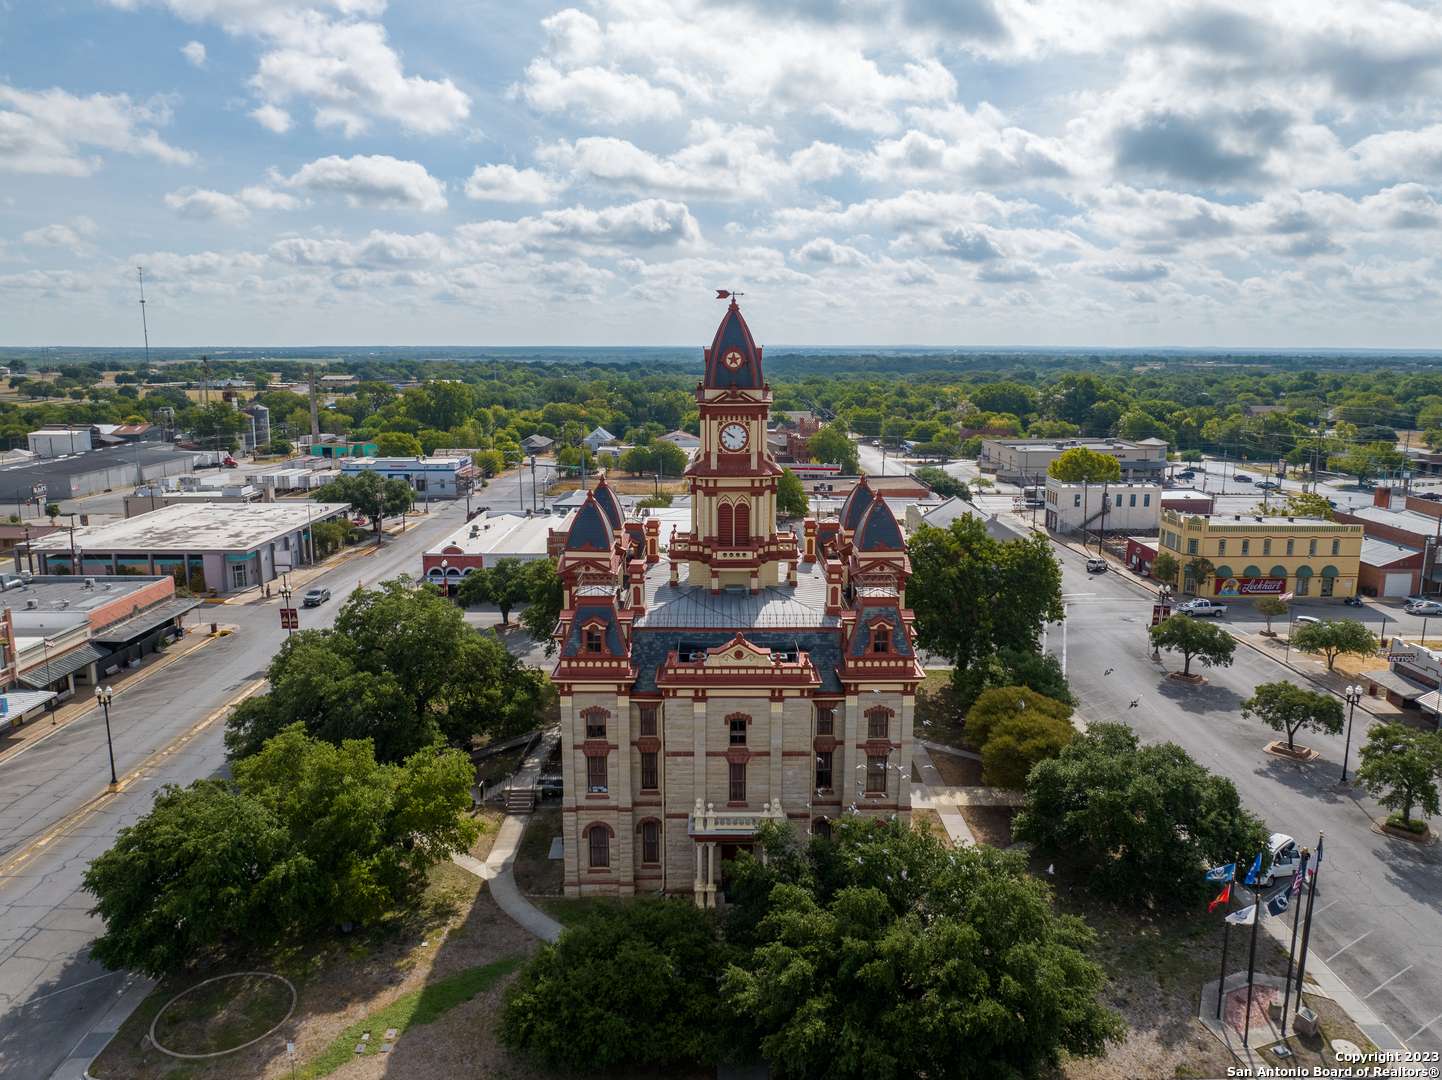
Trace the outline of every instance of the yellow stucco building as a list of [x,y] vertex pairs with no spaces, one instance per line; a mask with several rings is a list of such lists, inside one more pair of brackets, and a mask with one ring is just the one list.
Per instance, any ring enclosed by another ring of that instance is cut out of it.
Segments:
[[[1182,591],[1206,597],[1245,598],[1292,593],[1298,597],[1345,597],[1355,595],[1363,536],[1363,526],[1337,523],[1318,518],[1259,517],[1243,515],[1197,515],[1162,510],[1158,551],[1170,554],[1182,568]],[[1200,556],[1212,564],[1213,572],[1197,582],[1188,564]]]

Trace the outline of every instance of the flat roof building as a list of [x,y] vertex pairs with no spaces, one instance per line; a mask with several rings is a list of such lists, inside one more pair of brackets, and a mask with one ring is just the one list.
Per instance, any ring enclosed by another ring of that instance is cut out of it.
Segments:
[[1046,526],[1048,530],[1063,534],[1081,533],[1092,534],[1118,533],[1138,534],[1157,531],[1162,506],[1161,497],[1163,490],[1159,484],[1142,482],[1095,484],[1069,483],[1046,477],[1044,494]]
[[343,516],[350,508],[344,503],[295,502],[291,503],[211,503],[169,506],[119,521],[76,529],[72,535],[58,533],[32,543],[39,570],[81,576],[108,574],[170,574],[192,591],[226,595],[263,585],[292,568],[315,562],[312,527],[320,522]]
[[553,529],[567,530],[574,513],[565,515],[499,513],[480,516],[465,524],[422,554],[422,577],[427,582],[453,592],[463,577],[479,569],[488,568],[503,560],[538,561],[548,556],[548,537]]
[[[1356,593],[1363,539],[1362,526],[1304,517],[1287,518],[1234,515],[1187,515],[1165,508],[1161,514],[1158,552],[1169,554],[1179,563],[1182,590],[1202,597],[1247,598],[1291,593],[1298,597],[1344,598]],[[1190,564],[1199,558],[1211,565],[1199,578]]]
[[22,503],[39,498],[43,501],[57,502],[64,499],[80,498],[120,488],[129,488],[161,477],[188,474],[195,468],[192,454],[164,444],[140,443],[85,451],[77,454],[0,466],[0,505]]
[[1065,451],[1079,447],[1117,457],[1123,480],[1160,480],[1166,468],[1168,444],[1164,440],[1151,438],[1135,441],[1119,439],[1029,439],[989,438],[983,440],[978,460],[980,470],[1006,482],[1035,485],[1044,482],[1049,465]]
[[467,493],[469,481],[476,469],[468,455],[441,457],[371,457],[349,458],[342,461],[340,468],[342,476],[353,476],[368,471],[376,472],[384,479],[401,479],[410,484],[419,496],[426,498],[457,498]]

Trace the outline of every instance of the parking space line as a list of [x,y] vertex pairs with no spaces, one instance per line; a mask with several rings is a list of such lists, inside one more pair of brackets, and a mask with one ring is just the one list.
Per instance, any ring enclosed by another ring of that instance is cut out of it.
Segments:
[[1385,987],[1393,981],[1412,969],[1416,965],[1410,964],[1383,982],[1362,997],[1364,1000],[1368,998]]
[[1442,1019],[1442,1013],[1438,1015],[1421,1026],[1403,1041],[1409,1043],[1428,1028]]
[[1334,959],[1353,945],[1357,944],[1366,937],[1373,931],[1369,930],[1357,938],[1340,948],[1331,955],[1326,958],[1324,962],[1330,964]]

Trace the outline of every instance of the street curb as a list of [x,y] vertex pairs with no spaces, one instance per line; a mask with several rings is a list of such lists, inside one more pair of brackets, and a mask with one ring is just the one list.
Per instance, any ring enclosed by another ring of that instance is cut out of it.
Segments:
[[[1333,688],[1328,686],[1309,673],[1297,667],[1284,659],[1279,659],[1268,653],[1261,647],[1248,640],[1230,627],[1222,624],[1229,636],[1239,643],[1251,649],[1255,652],[1302,677],[1323,691],[1339,697],[1343,696]],[[1379,720],[1383,720],[1382,716],[1369,708],[1363,700],[1357,703],[1368,714]]]

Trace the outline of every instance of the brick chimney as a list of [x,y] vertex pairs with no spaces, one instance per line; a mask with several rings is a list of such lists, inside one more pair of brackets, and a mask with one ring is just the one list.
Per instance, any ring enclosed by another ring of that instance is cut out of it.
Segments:
[[659,562],[659,540],[660,520],[655,518],[650,518],[645,521],[645,562],[649,565]]
[[1379,486],[1374,490],[1373,501],[1373,506],[1386,509],[1390,508],[1392,492],[1390,487]]

